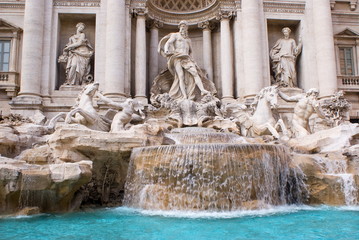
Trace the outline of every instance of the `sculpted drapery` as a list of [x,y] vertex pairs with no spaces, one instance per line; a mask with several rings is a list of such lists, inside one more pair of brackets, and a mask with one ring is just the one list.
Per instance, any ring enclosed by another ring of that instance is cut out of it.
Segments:
[[283,35],[284,33],[284,38],[279,39],[276,43],[272,48],[270,52],[270,56],[272,60],[272,68],[275,74],[275,78],[277,83],[283,86],[288,87],[297,87],[297,76],[295,65],[297,56],[300,54],[302,46],[301,42],[297,45],[294,39],[288,37],[291,31],[288,27],[282,29]]

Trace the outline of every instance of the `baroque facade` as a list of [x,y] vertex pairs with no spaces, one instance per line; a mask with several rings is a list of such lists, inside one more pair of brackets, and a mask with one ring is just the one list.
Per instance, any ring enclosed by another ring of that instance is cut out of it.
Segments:
[[[184,20],[189,24],[189,35],[192,40],[193,49],[192,54],[197,63],[217,89],[219,99],[226,103],[236,100],[250,101],[262,88],[272,84],[276,75],[270,55],[271,49],[282,36],[281,30],[285,27],[291,28],[291,38],[302,45],[295,62],[296,74],[296,86],[305,91],[314,88],[319,89],[320,97],[324,99],[330,97],[339,90],[343,90],[347,99],[353,105],[350,114],[351,121],[358,121],[359,114],[359,9],[357,0],[51,0],[0,0],[0,109],[3,115],[11,112],[31,116],[37,111],[49,118],[62,111],[68,110],[72,107],[81,88],[78,84],[71,84],[71,68],[80,62],[86,62],[86,69],[82,70],[81,80],[77,80],[73,83],[93,81],[100,83],[100,89],[104,95],[118,102],[130,96],[142,102],[148,102],[150,98],[150,89],[155,78],[166,66],[166,59],[158,54],[158,44],[160,39],[172,32],[178,32],[178,23]],[[77,41],[84,42],[86,38],[87,57],[74,50]],[[98,107],[103,106],[98,100]],[[79,55],[83,57],[74,60]]]

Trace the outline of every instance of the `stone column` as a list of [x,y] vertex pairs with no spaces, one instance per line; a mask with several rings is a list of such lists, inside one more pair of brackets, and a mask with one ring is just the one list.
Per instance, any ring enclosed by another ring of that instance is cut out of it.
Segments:
[[336,64],[334,44],[332,20],[330,4],[329,0],[313,0],[313,13],[314,29],[316,48],[316,54],[318,74],[318,78],[320,95],[325,97],[330,95],[334,93],[337,89],[337,79]]
[[106,76],[105,89],[104,88],[105,95],[114,98],[121,98],[125,96],[125,85],[124,81],[125,77],[125,43],[126,21],[125,0],[107,0],[107,5],[106,48],[106,63],[105,72]]
[[35,98],[34,101],[41,101],[40,90],[41,92],[42,63],[43,35],[44,30],[44,26],[45,0],[26,0],[25,8],[24,23],[23,50],[22,56],[21,83],[19,96]]
[[136,23],[136,37],[135,70],[135,98],[143,103],[147,103],[146,92],[146,78],[147,74],[146,51],[146,9],[134,9],[137,18]]
[[149,26],[150,30],[150,45],[149,60],[150,58],[149,65],[149,76],[150,88],[152,85],[153,81],[158,74],[158,69],[159,65],[158,61],[159,57],[159,54],[157,50],[158,49],[159,37],[159,30],[163,25],[162,23],[155,20],[151,22]]
[[17,63],[16,65],[17,59],[18,45],[19,39],[18,41],[19,35],[19,34],[16,30],[14,33],[13,31],[13,36],[11,42],[11,50],[10,57],[9,72],[17,72]]
[[243,56],[244,84],[244,97],[252,97],[260,91],[263,86],[263,58],[262,53],[263,51],[261,39],[262,39],[261,30],[262,29],[261,24],[260,11],[264,11],[261,8],[260,0],[242,0],[242,31],[244,37],[242,38]]
[[221,29],[220,36],[221,62],[221,70],[222,92],[222,101],[227,102],[233,100],[233,91],[234,87],[233,80],[233,53],[231,45],[230,19],[234,13],[227,11],[221,11],[219,16],[220,22],[220,27]]
[[207,21],[204,22],[200,23],[199,22],[198,27],[202,29],[203,33],[203,60],[204,68],[206,71],[208,75],[208,79],[213,82],[213,65],[212,46],[212,36],[211,31],[213,30],[214,26]]
[[234,42],[234,50],[235,58],[234,56],[235,76],[235,96],[237,99],[243,97],[244,95],[244,79],[243,58],[242,37],[242,18],[241,16],[242,12],[237,10],[236,15],[236,16],[234,20],[233,28],[234,34],[233,32]]

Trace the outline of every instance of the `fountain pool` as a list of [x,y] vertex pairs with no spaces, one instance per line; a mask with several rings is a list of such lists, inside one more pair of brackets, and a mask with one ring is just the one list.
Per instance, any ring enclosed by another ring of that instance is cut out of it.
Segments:
[[230,240],[238,239],[243,240],[251,239],[252,240],[273,240],[306,240],[310,239],[323,240],[349,240],[359,239],[359,207],[332,207],[282,206],[259,210],[226,212],[224,213],[204,212],[152,211],[124,208],[118,208],[95,210],[91,212],[81,212],[58,215],[39,215],[30,217],[0,218],[0,239],[34,239],[39,240],[44,239],[48,240],[57,239],[94,239],[98,240],[105,239],[138,240],[174,240],[178,239],[195,240],[209,240],[213,239]]

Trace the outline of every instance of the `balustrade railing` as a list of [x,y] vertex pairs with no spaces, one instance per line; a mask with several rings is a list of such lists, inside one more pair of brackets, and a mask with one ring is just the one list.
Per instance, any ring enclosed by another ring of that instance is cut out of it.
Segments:
[[12,97],[16,96],[16,94],[20,87],[19,79],[18,76],[19,74],[15,72],[0,72],[0,89],[4,89],[7,93],[8,96]]
[[359,92],[359,76],[338,76],[338,88],[342,90],[358,90]]

